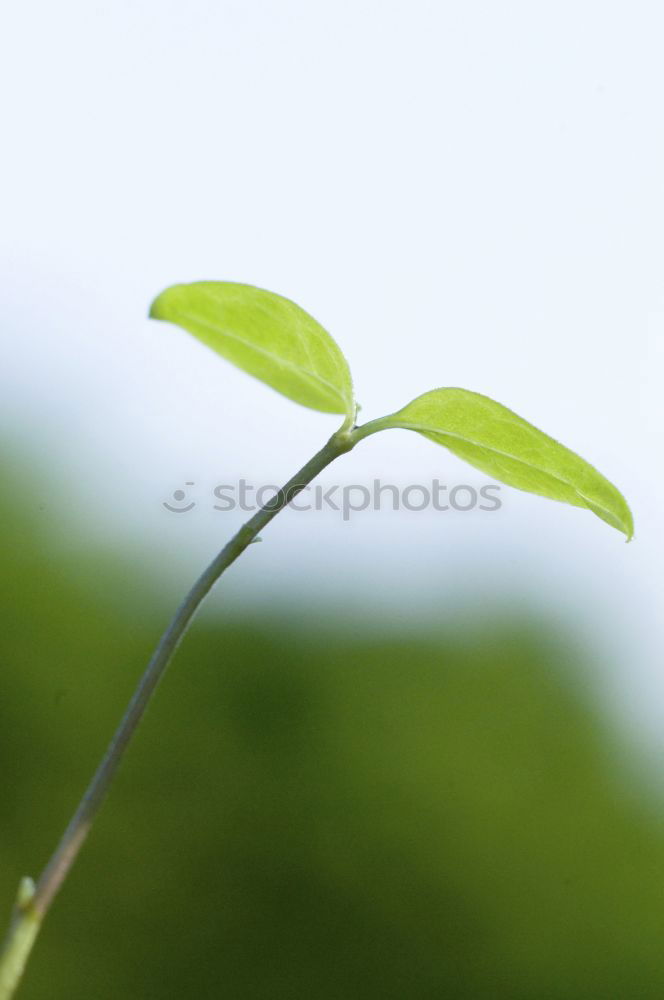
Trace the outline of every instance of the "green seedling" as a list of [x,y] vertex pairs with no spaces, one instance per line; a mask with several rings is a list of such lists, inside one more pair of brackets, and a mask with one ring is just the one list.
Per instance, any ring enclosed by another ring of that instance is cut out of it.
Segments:
[[324,446],[292,477],[272,499],[246,522],[204,571],[185,598],[162,637],[107,750],[57,848],[36,884],[29,879],[22,880],[0,964],[0,1000],[9,1000],[17,988],[40,925],[79,852],[148,703],[194,615],[217,580],[280,511],[329,464],[373,434],[396,428],[415,431],[492,477],[512,487],[589,510],[630,539],[634,530],[629,506],[616,487],[578,455],[489,397],[461,388],[434,388],[388,415],[358,426],[356,402],[348,363],[334,340],[310,315],[288,299],[252,286],[221,281],[173,285],[160,294],[151,305],[150,316],[182,327],[233,364],[299,404],[315,410],[341,415],[344,421]]

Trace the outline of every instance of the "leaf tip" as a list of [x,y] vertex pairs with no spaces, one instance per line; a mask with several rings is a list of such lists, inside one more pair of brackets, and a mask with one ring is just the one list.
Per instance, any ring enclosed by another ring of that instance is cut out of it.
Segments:
[[634,522],[632,513],[630,508],[623,496],[621,494],[621,498],[624,506],[621,528],[625,536],[626,544],[632,541],[634,537]]
[[169,289],[166,289],[157,295],[153,300],[150,305],[148,313],[148,317],[154,319],[162,319],[166,318],[166,311],[165,306]]
[[625,503],[625,509],[621,517],[617,518],[613,525],[625,536],[625,542],[628,543],[632,541],[634,537],[634,524],[631,512]]

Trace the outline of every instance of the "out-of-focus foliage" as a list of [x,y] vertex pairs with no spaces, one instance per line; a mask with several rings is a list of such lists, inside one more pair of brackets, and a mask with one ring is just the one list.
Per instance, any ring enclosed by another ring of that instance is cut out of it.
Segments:
[[[199,623],[187,639],[150,712],[79,863],[46,922],[21,994],[23,1000],[167,1000],[186,997],[244,1000],[439,1000],[443,997],[501,1000],[659,999],[664,993],[664,834],[637,795],[627,796],[611,767],[616,748],[569,679],[574,670],[563,640],[511,622],[441,636],[381,640],[344,632],[344,621],[299,622],[296,607],[290,620]],[[165,620],[129,563],[98,565],[97,577],[51,542],[52,520],[40,493],[6,481],[1,513],[0,764],[2,768],[0,894],[7,915],[20,875],[37,873],[60,835]]]

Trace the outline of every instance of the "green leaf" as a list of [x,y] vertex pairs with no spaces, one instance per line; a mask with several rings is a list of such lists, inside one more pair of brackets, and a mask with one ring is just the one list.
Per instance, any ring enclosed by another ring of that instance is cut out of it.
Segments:
[[588,509],[631,539],[633,533],[633,520],[628,505],[619,491],[593,467],[577,455],[502,405],[483,395],[458,388],[442,388],[423,394],[396,413],[366,426],[369,433],[391,427],[417,431],[501,482],[529,492]]
[[315,410],[354,416],[353,386],[347,362],[334,340],[312,317],[290,300],[276,294],[245,284],[206,281],[170,286],[155,299],[150,309],[150,317],[171,322],[185,329],[226,359],[296,402]]

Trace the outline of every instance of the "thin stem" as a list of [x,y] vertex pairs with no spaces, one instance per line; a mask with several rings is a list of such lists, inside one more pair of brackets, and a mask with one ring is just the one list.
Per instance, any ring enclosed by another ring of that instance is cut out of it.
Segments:
[[362,425],[354,428],[352,432],[353,446],[365,438],[375,433],[398,426],[394,421],[396,414],[390,414],[380,418],[377,418]]
[[312,459],[284,485],[275,497],[254,514],[219,553],[191,588],[162,637],[140,680],[135,692],[103,758],[60,841],[33,890],[19,897],[10,930],[0,957],[0,1000],[9,1000],[18,985],[26,961],[42,920],[76,859],[152,696],[197,610],[220,576],[256,538],[261,530],[316,476],[335,459],[352,448],[356,440],[346,423]]

